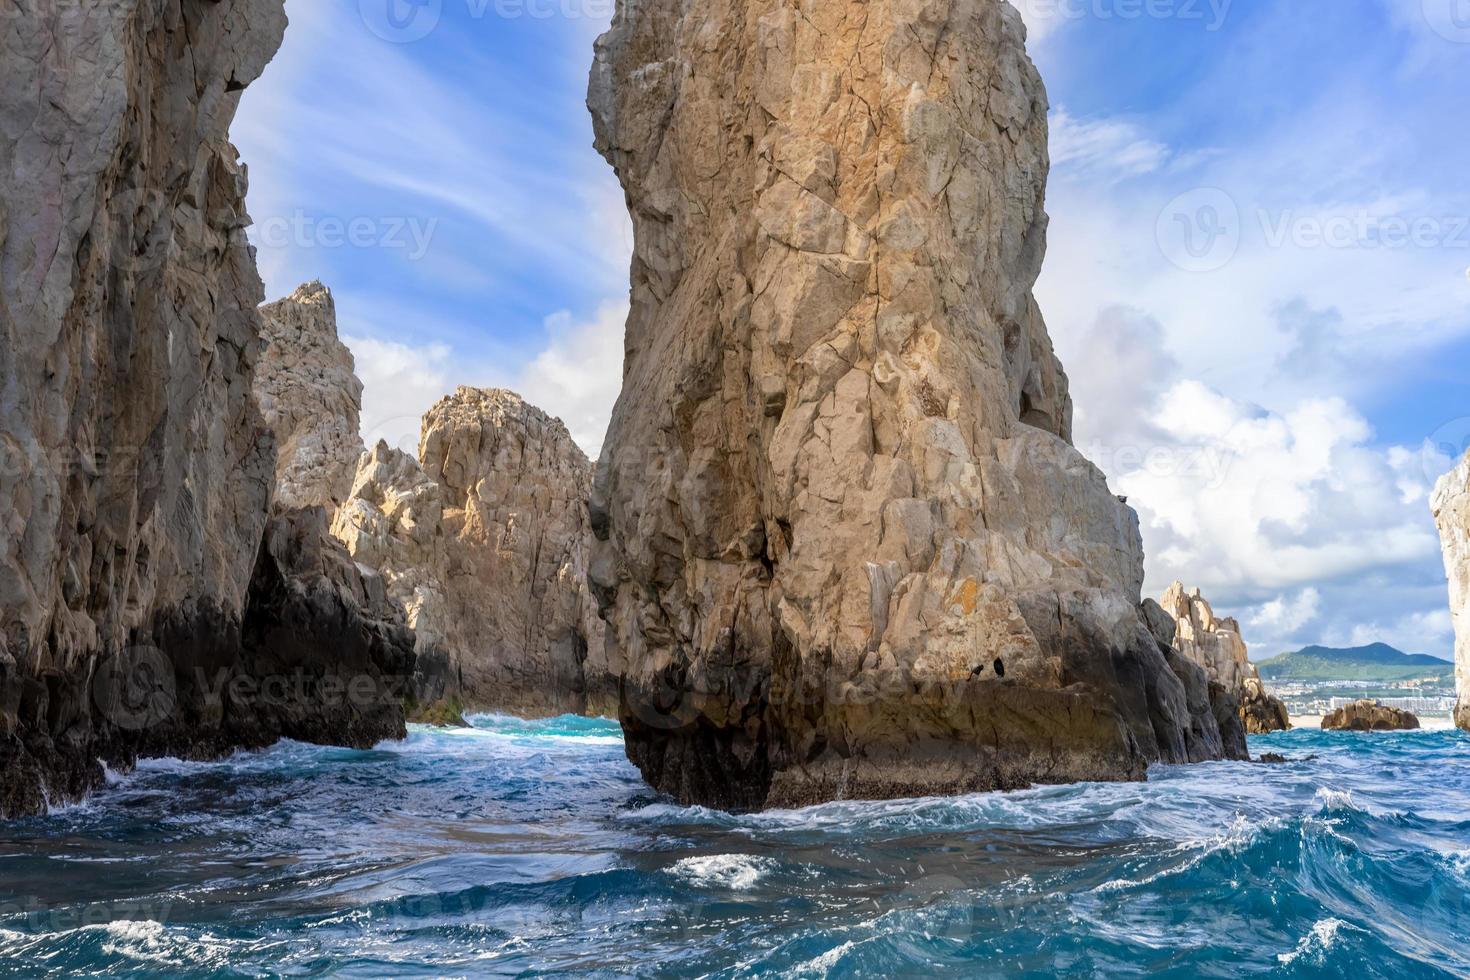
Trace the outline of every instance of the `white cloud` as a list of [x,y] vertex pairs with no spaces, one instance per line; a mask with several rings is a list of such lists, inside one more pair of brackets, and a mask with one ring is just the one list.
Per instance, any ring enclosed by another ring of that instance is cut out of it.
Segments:
[[361,428],[365,443],[371,446],[381,440],[416,457],[422,416],[438,400],[453,391],[457,383],[472,383],[470,378],[453,378],[454,364],[451,348],[442,344],[415,346],[344,334],[342,340],[354,354],[356,372],[364,387]]
[[594,461],[598,456],[614,403],[621,389],[624,343],[624,328],[628,312],[628,303],[605,303],[591,320],[579,323],[564,311],[548,319],[549,345],[522,371],[517,390],[530,402],[563,419],[574,438]]
[[1282,595],[1264,604],[1249,619],[1250,626],[1276,634],[1292,634],[1317,618],[1321,602],[1321,593],[1315,588],[1309,587],[1300,591],[1295,598]]
[[1083,177],[1101,184],[1158,172],[1169,162],[1171,154],[1167,146],[1148,138],[1136,124],[1118,119],[1079,120],[1073,117],[1062,107],[1052,111],[1050,119],[1050,152],[1054,173]]
[[628,304],[605,303],[590,320],[578,322],[565,310],[547,318],[548,345],[520,371],[510,374],[488,368],[483,362],[459,357],[450,346],[440,343],[413,345],[345,332],[342,339],[353,352],[357,374],[364,385],[362,428],[364,441],[370,445],[383,438],[393,446],[416,456],[422,416],[432,405],[460,385],[507,388],[522,396],[527,402],[563,420],[575,440],[593,461],[597,458],[614,402],[621,388],[624,326]]

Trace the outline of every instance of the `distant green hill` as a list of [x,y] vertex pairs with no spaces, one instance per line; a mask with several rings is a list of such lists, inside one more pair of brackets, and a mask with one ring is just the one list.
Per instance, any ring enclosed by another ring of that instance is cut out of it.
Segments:
[[1313,645],[1257,663],[1262,679],[1283,681],[1356,680],[1402,680],[1424,678],[1453,683],[1453,664],[1440,658],[1419,654],[1407,654],[1386,644],[1375,643],[1367,646],[1351,648],[1332,648]]

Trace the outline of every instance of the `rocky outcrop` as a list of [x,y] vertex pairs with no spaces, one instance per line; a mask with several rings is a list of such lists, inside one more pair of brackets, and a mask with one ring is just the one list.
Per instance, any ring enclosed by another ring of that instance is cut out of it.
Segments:
[[1458,697],[1455,720],[1460,728],[1470,730],[1470,453],[1455,468],[1438,482],[1431,499],[1431,504],[1441,537],[1444,561],[1449,582],[1449,596],[1456,637],[1456,678]]
[[1404,710],[1385,706],[1375,700],[1363,699],[1334,710],[1324,717],[1321,727],[1325,730],[1370,731],[1388,731],[1417,730],[1421,727],[1419,719],[1412,713]]
[[[285,23],[281,0],[126,0],[105,4],[43,4],[0,21],[0,374],[0,510],[7,533],[0,537],[0,815],[35,813],[51,802],[75,798],[102,780],[100,759],[125,767],[139,754],[211,755],[268,742],[279,735],[355,744],[402,731],[402,707],[376,696],[400,667],[391,638],[356,628],[319,581],[350,581],[315,551],[293,517],[267,531],[275,452],[251,393],[259,347],[262,288],[243,231],[245,174],[226,135],[242,89],[257,77],[280,42]],[[360,700],[338,707],[323,701],[347,665]]]
[[594,584],[624,676],[620,713],[630,757],[654,786],[683,800],[738,808],[989,789],[1075,779],[1142,779],[1148,762],[1215,758],[1226,752],[1201,674],[1176,675],[1141,616],[1142,555],[1136,517],[1069,442],[1072,411],[1065,378],[1031,293],[1045,246],[1046,102],[1016,11],[1001,0],[893,0],[794,7],[769,0],[694,0],[683,4],[620,4],[611,30],[598,41],[589,94],[598,147],[620,176],[636,229],[624,382],[593,488]]
[[1288,730],[1292,727],[1287,706],[1284,702],[1267,691],[1262,680],[1257,677],[1251,677],[1246,679],[1238,692],[1240,717],[1248,734],[1260,734]]
[[462,388],[433,407],[424,419],[419,461],[381,443],[363,457],[347,502],[333,526],[356,560],[383,570],[389,593],[404,607],[422,647],[435,647],[446,652],[465,710],[495,710],[527,715],[613,712],[617,695],[605,659],[603,628],[586,585],[587,553],[591,537],[586,504],[592,468],[563,425],[508,391]]
[[290,296],[262,307],[263,345],[253,388],[265,420],[276,436],[275,502],[278,507],[288,509],[322,506],[332,513],[348,496],[364,446],[360,434],[361,386],[350,350],[338,339],[334,300],[329,290],[317,281],[299,287]]
[[1221,685],[1237,700],[1240,718],[1248,734],[1261,734],[1290,728],[1288,711],[1284,703],[1267,692],[1256,668],[1249,660],[1247,647],[1242,638],[1238,621],[1232,618],[1218,618],[1198,588],[1187,590],[1181,582],[1174,582],[1165,593],[1159,604],[1174,624],[1173,646],[1192,662],[1204,668],[1212,681]]

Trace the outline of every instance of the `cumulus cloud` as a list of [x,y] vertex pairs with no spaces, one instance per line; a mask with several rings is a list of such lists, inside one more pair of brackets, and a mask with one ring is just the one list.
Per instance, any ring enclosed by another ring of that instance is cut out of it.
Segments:
[[527,402],[563,420],[573,437],[592,460],[597,458],[614,402],[620,390],[627,302],[603,304],[592,318],[580,321],[564,310],[546,319],[547,345],[521,369],[509,373],[491,368],[479,360],[459,356],[451,346],[441,343],[407,344],[344,331],[343,340],[353,352],[357,374],[364,384],[362,423],[363,440],[371,445],[381,439],[411,454],[416,454],[423,414],[437,401],[461,385],[508,388],[525,398]]
[[1321,601],[1321,593],[1313,586],[1300,591],[1294,598],[1283,595],[1264,603],[1251,617],[1249,622],[1252,627],[1275,634],[1293,634],[1317,618]]
[[416,457],[422,416],[439,399],[453,391],[457,383],[473,383],[471,378],[454,378],[455,366],[451,348],[438,343],[417,346],[344,333],[342,340],[353,353],[358,377],[364,383],[361,428],[365,443],[371,446],[381,440]]
[[1427,509],[1426,447],[1375,446],[1372,426],[1343,399],[1305,396],[1279,412],[1229,396],[1194,375],[1199,369],[1165,349],[1163,325],[1140,311],[1122,306],[1104,309],[1076,344],[1076,364],[1107,364],[1110,370],[1074,372],[1078,445],[1139,512],[1147,557],[1147,592],[1156,595],[1176,579],[1201,587],[1220,613],[1241,618],[1253,649],[1271,653],[1323,639],[1333,629],[1347,637],[1355,623],[1389,643],[1423,642],[1440,619],[1431,612],[1444,604],[1442,585],[1435,591],[1440,545]]
[[516,388],[527,400],[564,420],[577,443],[595,460],[599,453],[612,409],[621,388],[624,327],[628,312],[628,303],[609,302],[602,305],[592,319],[577,323],[567,311],[556,314],[546,321],[551,343],[523,370]]

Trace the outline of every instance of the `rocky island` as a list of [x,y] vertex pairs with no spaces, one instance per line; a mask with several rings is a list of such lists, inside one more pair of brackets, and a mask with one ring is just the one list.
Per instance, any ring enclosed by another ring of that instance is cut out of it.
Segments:
[[653,786],[683,801],[738,809],[1017,787],[1040,782],[1143,779],[1148,764],[1244,756],[1244,739],[1222,736],[1218,719],[1236,717],[1233,697],[1152,633],[1142,607],[1143,559],[1136,516],[1071,444],[1068,384],[1032,294],[1046,244],[1047,102],[1015,8],[997,0],[880,1],[794,8],[769,0],[694,0],[683,5],[625,4],[598,45],[588,96],[598,146],[620,177],[636,229],[624,380],[592,491],[592,580],[622,674],[621,716],[629,756]]
[[1419,719],[1412,712],[1383,705],[1378,701],[1370,699],[1362,699],[1336,709],[1323,718],[1321,725],[1323,730],[1355,731],[1390,731],[1417,730],[1421,727]]

